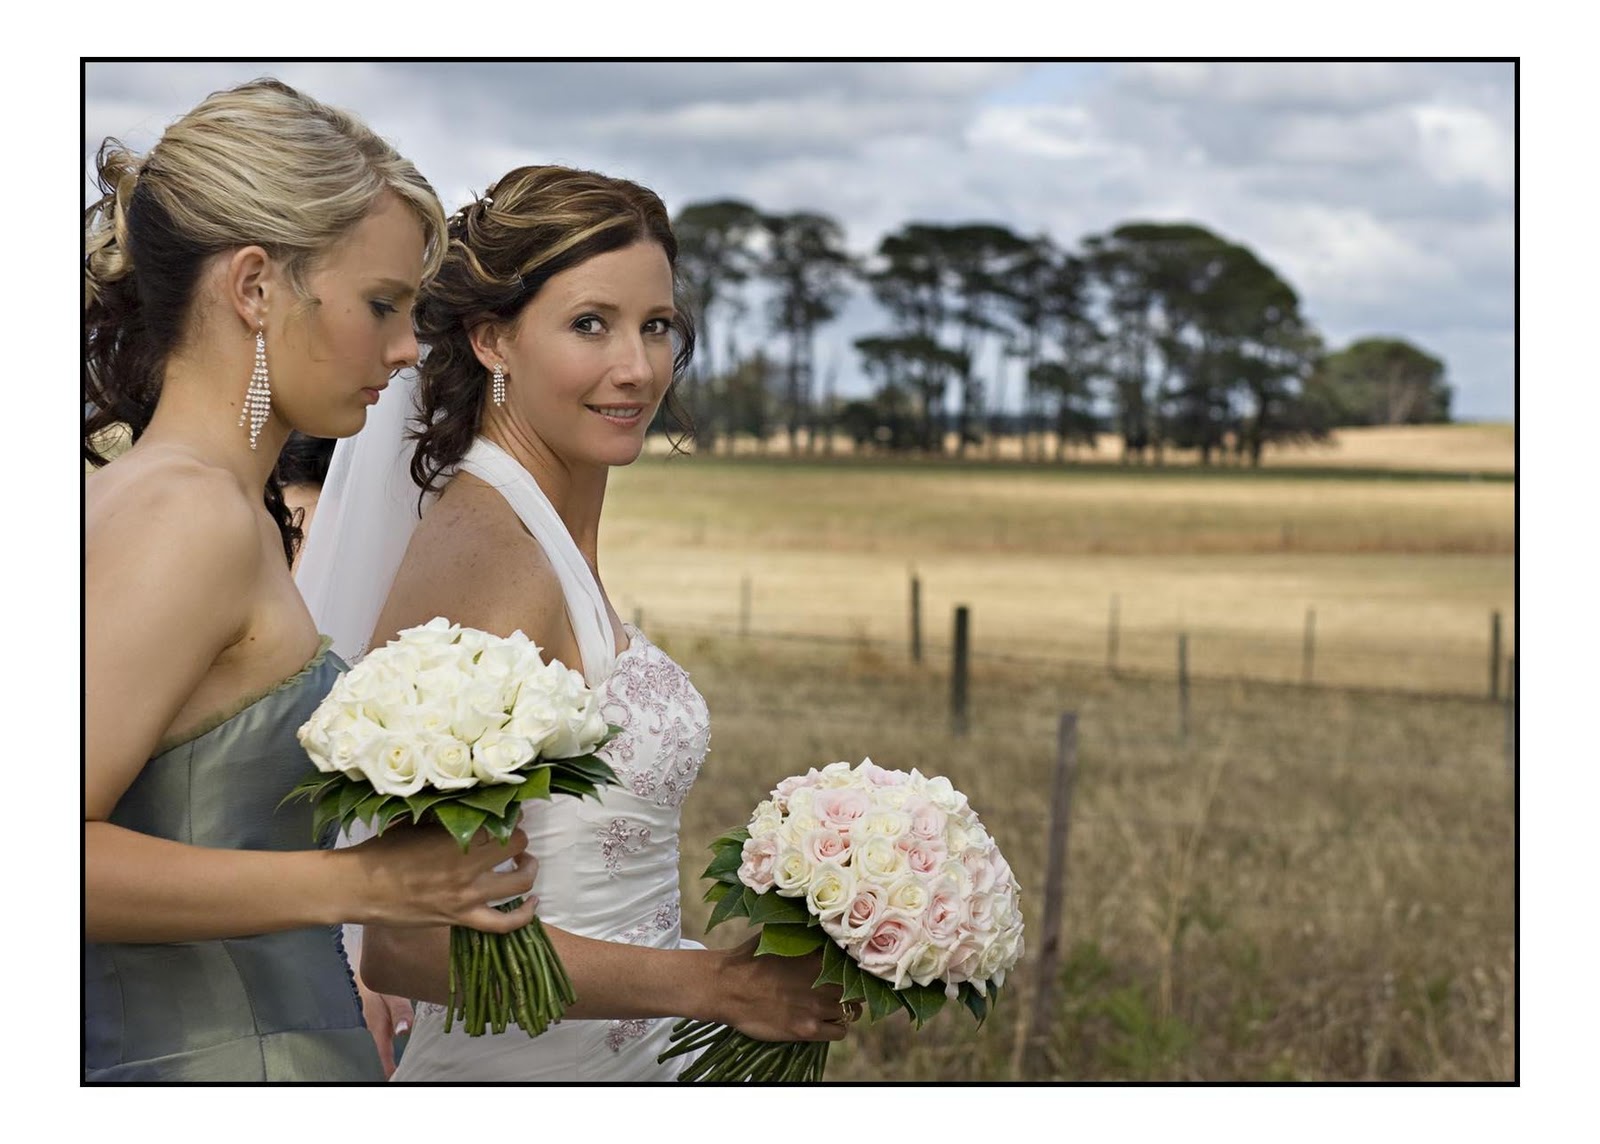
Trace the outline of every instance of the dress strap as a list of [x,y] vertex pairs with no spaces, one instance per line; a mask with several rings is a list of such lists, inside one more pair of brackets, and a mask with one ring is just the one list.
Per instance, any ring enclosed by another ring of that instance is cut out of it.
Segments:
[[537,540],[556,572],[564,594],[566,610],[583,659],[582,671],[589,687],[596,687],[610,675],[616,659],[615,643],[605,601],[592,570],[544,491],[522,465],[492,442],[479,435],[458,466],[460,470],[471,473],[499,491],[533,537]]

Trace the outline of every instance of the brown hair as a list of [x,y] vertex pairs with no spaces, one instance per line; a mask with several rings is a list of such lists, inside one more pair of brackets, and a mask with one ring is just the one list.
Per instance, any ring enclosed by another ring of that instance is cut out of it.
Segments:
[[[474,353],[468,331],[483,320],[513,320],[551,277],[596,256],[643,241],[660,243],[676,276],[678,248],[667,211],[656,193],[638,184],[589,171],[546,165],[512,169],[448,220],[448,244],[440,270],[424,288],[415,311],[418,337],[428,347],[418,369],[419,423],[411,435],[417,440],[410,471],[420,489],[431,490],[462,459],[480,429],[487,375]],[[693,320],[679,301],[672,384],[666,396],[667,410],[685,426],[688,418],[675,401],[676,384],[692,358],[695,336]]]
[[[95,468],[111,460],[106,444],[121,424],[136,442],[148,426],[158,400],[166,363],[183,338],[203,262],[214,253],[257,243],[282,262],[288,279],[303,294],[304,276],[314,261],[367,215],[381,195],[393,192],[419,216],[427,239],[425,274],[436,268],[442,256],[445,217],[436,195],[411,162],[350,114],[331,108],[274,79],[261,79],[211,95],[174,123],[141,161],[115,139],[105,139],[97,155],[97,180],[103,196],[85,211],[84,390],[84,458]],[[274,474],[263,495],[291,556],[299,536]]]

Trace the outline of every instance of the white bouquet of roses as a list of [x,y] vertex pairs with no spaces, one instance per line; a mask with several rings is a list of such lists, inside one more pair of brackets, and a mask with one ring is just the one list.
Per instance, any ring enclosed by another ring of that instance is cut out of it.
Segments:
[[[840,984],[843,1002],[864,1001],[871,1021],[905,1009],[918,1029],[949,1000],[959,1000],[982,1022],[1023,951],[1019,890],[1009,865],[964,796],[946,779],[882,768],[867,759],[854,768],[842,761],[783,780],[755,809],[748,826],[717,838],[705,876],[714,880],[705,898],[716,903],[707,928],[738,915],[763,926],[756,953],[799,956],[821,949],[823,967],[816,984]],[[673,1027],[672,1046],[660,1059],[697,1051],[702,1055],[679,1076],[684,1081],[821,1080],[829,1042],[777,1043],[757,1041],[715,1022],[684,1020]]]
[[[594,754],[618,731],[602,719],[599,699],[579,674],[557,661],[543,662],[540,648],[518,630],[505,639],[437,617],[370,652],[335,684],[297,735],[318,772],[298,784],[284,799],[312,799],[314,837],[335,823],[342,831],[359,821],[378,835],[395,822],[438,822],[466,849],[480,828],[504,844],[518,823],[521,802],[564,794],[584,797],[618,780],[611,768]],[[511,1021],[537,1036],[575,1000],[569,979],[538,919],[505,936],[452,926],[447,1031],[458,1017],[469,1035],[503,1031]],[[508,911],[522,904],[520,897],[499,907]]]

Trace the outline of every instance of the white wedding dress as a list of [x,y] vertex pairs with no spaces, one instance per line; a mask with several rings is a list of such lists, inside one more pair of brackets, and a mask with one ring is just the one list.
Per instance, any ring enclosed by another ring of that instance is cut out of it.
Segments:
[[[625,785],[605,789],[600,801],[563,796],[524,803],[522,824],[540,864],[534,889],[543,922],[587,937],[660,949],[705,948],[680,936],[679,809],[702,765],[709,745],[709,711],[685,671],[634,627],[625,625],[630,644],[617,654],[606,605],[589,566],[536,481],[504,451],[480,437],[459,466],[498,489],[543,548],[560,578],[588,684],[602,690],[604,718],[622,730],[601,753]],[[669,1081],[693,1058],[678,1057],[658,1065],[674,1019],[562,1020],[534,1039],[513,1024],[505,1033],[468,1037],[458,1024],[446,1034],[443,1005],[417,1004],[413,1028],[393,1081],[525,1082],[534,1081]]]

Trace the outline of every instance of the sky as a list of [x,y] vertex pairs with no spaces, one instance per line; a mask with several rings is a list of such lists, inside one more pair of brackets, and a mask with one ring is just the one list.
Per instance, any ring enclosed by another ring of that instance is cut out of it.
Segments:
[[[697,62],[280,62],[90,63],[84,85],[84,156],[110,135],[143,152],[169,123],[211,91],[268,73],[361,116],[421,167],[451,211],[514,165],[552,161],[633,179],[655,189],[673,212],[692,202],[734,196],[772,213],[808,209],[837,219],[853,254],[868,255],[884,235],[911,221],[988,221],[1074,249],[1086,237],[1131,220],[1196,222],[1251,248],[1291,284],[1331,349],[1365,336],[1403,337],[1445,361],[1458,419],[1507,421],[1514,417],[1515,69],[1510,62],[1031,62],[971,61]],[[849,343],[888,324],[864,288],[857,287],[838,321],[820,331],[816,361],[846,395],[868,390]],[[764,337],[759,308],[736,331],[743,349]],[[1013,370],[1000,399],[1010,407],[1020,390]]]

